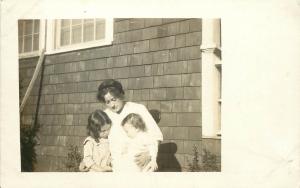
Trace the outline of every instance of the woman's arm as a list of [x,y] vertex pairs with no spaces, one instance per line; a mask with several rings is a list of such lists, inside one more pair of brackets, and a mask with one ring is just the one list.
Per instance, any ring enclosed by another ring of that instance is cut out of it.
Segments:
[[152,116],[144,105],[140,104],[140,108],[139,113],[142,117],[144,121],[148,132],[150,137],[152,137],[154,140],[161,141],[163,140],[163,136],[161,131],[157,124],[153,118]]
[[158,144],[160,144],[148,135],[146,133],[145,136],[143,138],[144,141],[147,149],[148,149],[149,153],[149,156],[146,163],[143,166],[143,171],[148,172],[148,171],[152,172],[156,170],[157,170],[158,166],[157,167],[157,162]]
[[139,113],[142,117],[145,123],[147,130],[149,138],[152,142],[156,142],[155,143],[156,150],[155,148],[150,151],[140,153],[135,156],[135,161],[138,166],[143,168],[144,167],[149,163],[151,159],[151,154],[152,156],[155,152],[157,156],[157,150],[158,146],[163,139],[163,136],[157,124],[147,109],[144,105],[140,105],[139,112]]
[[135,155],[135,161],[138,166],[143,169],[151,160],[151,156],[149,152],[150,151],[145,151],[147,152],[138,153],[140,154]]

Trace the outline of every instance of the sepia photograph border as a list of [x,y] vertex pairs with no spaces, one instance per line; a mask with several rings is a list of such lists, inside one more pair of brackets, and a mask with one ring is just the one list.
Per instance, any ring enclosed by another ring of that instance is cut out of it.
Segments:
[[[23,2],[3,0],[1,4],[1,81],[1,123],[0,136],[1,146],[1,172],[0,183],[1,187],[52,187],[56,186],[65,187],[141,187],[280,187],[299,187],[300,178],[299,159],[300,155],[299,130],[300,91],[299,86],[299,52],[300,41],[299,34],[300,30],[299,21],[299,2],[291,0],[283,2],[273,0],[262,2],[257,1],[249,2],[239,2],[227,1],[210,4],[191,1],[136,2],[105,2],[105,9],[101,12],[97,9],[102,3],[92,1],[66,2],[29,1]],[[104,17],[108,16],[116,18],[126,17],[147,18],[157,17],[174,18],[222,18],[222,61],[223,65],[222,104],[222,172],[168,173],[131,174],[97,173],[21,173],[19,133],[19,90],[17,20],[22,19],[45,18],[77,18]]]

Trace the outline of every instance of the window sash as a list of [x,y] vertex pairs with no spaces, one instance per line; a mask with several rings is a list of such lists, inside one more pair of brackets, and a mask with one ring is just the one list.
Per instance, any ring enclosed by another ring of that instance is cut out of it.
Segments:
[[[41,51],[43,46],[46,44],[46,50],[45,54],[53,54],[77,50],[95,47],[109,45],[111,45],[113,40],[113,18],[105,18],[101,19],[91,19],[96,21],[94,27],[94,35],[96,35],[92,38],[97,40],[88,41],[82,43],[78,43],[70,45],[59,46],[60,42],[59,32],[61,32],[57,28],[61,26],[60,20],[46,20],[40,19],[40,26],[34,30],[35,34],[32,36],[36,39],[39,38],[39,42],[35,41],[34,47],[38,42],[39,50],[35,47],[33,52],[21,53],[24,45],[23,41],[24,37],[18,37],[20,46],[19,47],[19,58],[26,58],[31,57],[38,56]],[[97,34],[96,30],[99,30],[100,26],[103,34]],[[45,41],[45,34],[47,28],[47,37]],[[69,25],[69,23],[65,22],[64,25],[65,26]],[[22,23],[22,30],[24,26]],[[18,32],[25,32],[19,30]],[[105,26],[103,24],[105,20]]]
[[21,55],[23,55],[35,53],[39,51],[40,43],[40,39],[39,41],[40,35],[40,29],[41,25],[40,20],[20,20],[18,24],[18,37],[19,41],[18,46],[20,56]]
[[[56,20],[55,27],[56,32],[55,35],[56,41],[54,47],[55,49],[66,48],[86,43],[90,43],[91,44],[105,39],[106,33],[106,27],[107,21],[104,19],[98,19],[94,18],[96,19],[70,19]],[[65,37],[64,33],[66,33]],[[76,35],[75,33],[76,30]]]

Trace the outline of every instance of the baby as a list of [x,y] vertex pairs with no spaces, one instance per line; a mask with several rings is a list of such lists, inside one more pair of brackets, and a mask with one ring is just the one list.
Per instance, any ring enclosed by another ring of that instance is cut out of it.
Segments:
[[[126,166],[126,171],[139,172],[149,172],[157,170],[158,166],[156,161],[158,149],[158,143],[155,139],[151,138],[147,132],[145,124],[140,115],[133,113],[131,113],[124,118],[121,124],[128,137],[130,138],[129,141],[127,151],[123,154],[124,158],[124,164],[122,165]],[[150,162],[142,168],[139,167],[135,162],[135,158],[134,156],[142,152],[147,152],[145,151],[149,151],[151,158]]]
[[94,171],[103,172],[112,171],[111,164],[111,157],[109,149],[108,139],[108,135],[111,127],[111,121],[105,112],[97,110],[91,114],[88,119],[88,123],[87,128],[89,136],[85,139],[84,143],[84,157],[79,167],[79,171]]

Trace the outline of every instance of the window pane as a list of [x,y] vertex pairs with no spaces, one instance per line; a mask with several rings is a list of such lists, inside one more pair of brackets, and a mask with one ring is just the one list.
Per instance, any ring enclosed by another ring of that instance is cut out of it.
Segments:
[[23,25],[24,21],[19,20],[18,23],[18,36],[22,36],[23,34]]
[[61,32],[61,38],[60,43],[63,47],[63,45],[68,45],[70,42],[70,32],[69,28],[65,29],[62,29]]
[[55,45],[58,47],[60,46],[62,47],[75,45],[74,48],[81,47],[77,45],[83,43],[82,47],[86,47],[84,43],[103,39],[105,38],[105,19],[66,19],[64,20],[60,20],[61,24],[57,24],[58,29],[57,27],[56,31],[60,32],[60,36],[57,36],[59,40],[59,44]]
[[97,21],[96,24],[96,40],[99,40],[105,38],[105,21]]
[[19,53],[26,53],[35,51],[39,50],[39,33],[40,21],[36,19],[37,20],[19,20],[18,24],[19,44]]
[[22,51],[23,43],[23,37],[19,37],[19,44],[18,42],[19,48],[19,53],[20,53],[24,52]]
[[77,25],[81,25],[82,24],[82,20],[80,19],[72,19],[72,26]]
[[70,20],[68,19],[63,19],[61,22],[61,27],[69,27],[70,25]]
[[105,23],[105,19],[102,19],[98,18],[97,17],[96,22],[100,22]]
[[39,34],[35,34],[33,40],[33,51],[35,51],[39,50]]
[[90,23],[85,23],[84,26],[84,42],[90,41],[94,40],[94,23],[92,22],[88,22]]
[[73,26],[72,29],[72,44],[79,43],[81,42],[82,28],[82,26],[80,25],[78,26]]
[[33,21],[32,20],[29,20],[25,21],[25,35],[27,35],[32,34],[33,30]]
[[25,39],[24,52],[31,52],[32,50],[32,35],[27,35],[29,36],[25,36]]
[[84,24],[90,23],[94,23],[94,19],[84,19]]
[[35,20],[34,23],[34,33],[39,33],[40,21],[39,20]]

